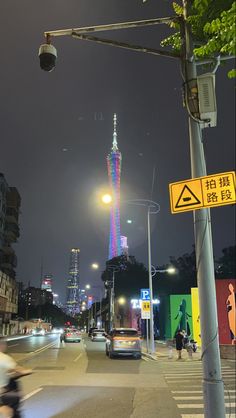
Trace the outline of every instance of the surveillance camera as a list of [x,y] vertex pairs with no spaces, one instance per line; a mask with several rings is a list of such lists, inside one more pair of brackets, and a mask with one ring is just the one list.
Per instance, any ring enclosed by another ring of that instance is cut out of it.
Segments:
[[57,51],[55,47],[53,45],[49,44],[44,44],[40,46],[39,51],[40,66],[44,71],[51,72],[55,67],[57,55]]

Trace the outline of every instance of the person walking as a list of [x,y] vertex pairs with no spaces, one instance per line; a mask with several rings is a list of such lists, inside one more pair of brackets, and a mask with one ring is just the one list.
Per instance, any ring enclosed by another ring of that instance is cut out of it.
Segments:
[[183,342],[184,338],[184,333],[180,330],[178,330],[175,336],[176,346],[176,351],[177,349],[178,358],[176,359],[181,359],[182,357]]

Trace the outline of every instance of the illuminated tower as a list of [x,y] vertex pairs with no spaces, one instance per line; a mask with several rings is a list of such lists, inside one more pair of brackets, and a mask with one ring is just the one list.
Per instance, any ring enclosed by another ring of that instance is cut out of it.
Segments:
[[117,137],[116,127],[117,123],[117,119],[116,114],[114,114],[113,121],[114,126],[113,133],[113,142],[111,151],[107,157],[107,162],[109,181],[112,197],[112,204],[110,218],[110,227],[109,250],[109,259],[116,257],[121,255],[121,248],[120,225],[120,185],[121,163],[122,157],[120,151],[118,150]]
[[70,261],[69,276],[67,286],[67,294],[66,307],[67,313],[73,316],[77,313],[78,313],[80,309],[79,308],[79,255],[80,251],[78,248],[74,248],[72,249],[71,250],[70,257]]

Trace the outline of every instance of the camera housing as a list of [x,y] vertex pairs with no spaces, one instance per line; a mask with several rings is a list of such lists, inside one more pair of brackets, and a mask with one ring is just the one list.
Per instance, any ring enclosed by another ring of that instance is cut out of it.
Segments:
[[40,64],[40,68],[45,71],[50,72],[55,68],[57,55],[57,51],[55,47],[53,45],[49,44],[44,44],[40,46],[38,55],[39,55]]

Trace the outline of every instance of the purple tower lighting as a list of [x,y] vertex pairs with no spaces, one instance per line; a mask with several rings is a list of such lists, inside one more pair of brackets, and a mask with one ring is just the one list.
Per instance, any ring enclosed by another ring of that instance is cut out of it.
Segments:
[[110,217],[110,227],[109,250],[109,259],[116,257],[121,255],[121,247],[120,224],[120,186],[121,164],[122,156],[118,149],[117,138],[117,134],[116,130],[117,120],[116,114],[114,114],[113,121],[113,127],[114,125],[113,133],[113,142],[111,151],[107,157],[107,162],[109,181],[112,197],[112,203]]

